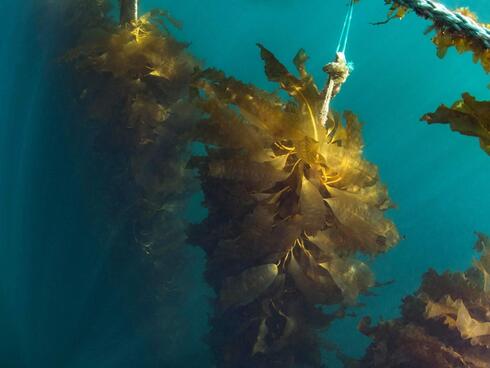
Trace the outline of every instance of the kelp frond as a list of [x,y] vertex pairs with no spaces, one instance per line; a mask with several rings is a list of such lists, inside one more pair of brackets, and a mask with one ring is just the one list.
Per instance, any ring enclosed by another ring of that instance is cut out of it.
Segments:
[[[462,33],[448,28],[438,24],[435,24],[426,31],[428,32],[434,29],[436,33],[432,40],[437,48],[437,55],[441,58],[445,56],[448,49],[454,47],[458,53],[471,52],[473,53],[473,62],[480,62],[486,72],[490,72],[490,49],[477,40],[466,36]],[[472,19],[476,22],[478,22],[478,18],[476,14],[467,8],[459,8],[454,11]],[[490,24],[478,23],[485,28],[490,29]]]
[[144,203],[153,203],[182,192],[182,177],[187,158],[186,152],[189,141],[189,132],[196,119],[197,114],[188,99],[189,86],[198,63],[186,50],[187,45],[176,40],[164,26],[167,21],[175,25],[179,24],[165,12],[161,11],[154,11],[140,17],[129,25],[122,27],[109,23],[102,27],[87,28],[83,34],[78,46],[69,51],[65,57],[65,61],[72,63],[80,75],[81,98],[89,109],[90,116],[104,127],[106,134],[104,143],[111,151],[120,152],[128,158],[132,177],[144,190]]
[[400,4],[394,0],[385,0],[385,4],[389,5],[388,19],[395,18],[401,19],[411,10],[405,6]]
[[[435,45],[437,49],[437,53],[438,57],[443,58],[446,54],[448,49],[454,47],[458,53],[472,52],[474,62],[480,62],[486,72],[490,72],[490,49],[477,38],[470,35],[444,22],[433,21],[432,25],[428,27],[425,33],[428,34],[435,31],[432,41]],[[388,20],[394,18],[402,19],[411,9],[395,0],[385,0],[385,3],[389,5]],[[477,15],[465,6],[454,10],[454,13],[462,15],[469,18],[483,28],[490,29],[490,24],[483,23],[479,22]],[[418,11],[417,15],[426,18],[431,18],[424,12]],[[383,21],[378,24],[383,24]]]
[[452,130],[465,135],[478,137],[480,141],[480,146],[486,153],[490,155],[490,101],[478,101],[472,96],[467,93],[464,93],[461,100],[457,101],[450,107],[443,105],[439,106],[435,112],[425,114],[421,119],[430,124],[436,123],[449,124]]
[[106,220],[110,225],[113,217],[123,217],[124,230],[118,239],[118,257],[125,259],[130,254],[138,255],[128,261],[128,268],[139,277],[142,287],[138,296],[144,305],[140,309],[147,311],[142,317],[144,326],[152,325],[150,331],[159,350],[165,345],[165,351],[159,351],[157,355],[163,359],[168,358],[172,350],[179,348],[179,342],[169,343],[179,323],[179,299],[185,295],[185,285],[179,285],[181,293],[175,293],[173,285],[185,268],[187,262],[185,225],[183,213],[186,202],[195,185],[192,175],[186,168],[190,153],[190,134],[199,114],[190,101],[189,92],[194,70],[200,64],[187,50],[187,45],[176,40],[165,24],[179,25],[166,12],[153,11],[122,27],[105,17],[102,22],[85,24],[78,43],[63,59],[75,68],[80,98],[94,124],[91,126],[97,138],[97,150],[101,155],[106,171],[100,172],[100,177],[107,177],[108,193],[113,212]]
[[278,84],[290,97],[284,100],[277,95],[243,83],[216,70],[204,70],[196,83],[199,97],[198,104],[209,116],[196,127],[196,138],[208,147],[207,155],[193,158],[193,164],[199,171],[209,215],[206,221],[192,230],[192,240],[206,251],[208,256],[207,278],[219,296],[212,340],[221,367],[270,367],[300,364],[319,367],[319,354],[314,329],[326,325],[333,316],[322,315],[314,305],[354,304],[358,295],[374,285],[374,278],[368,266],[354,256],[359,252],[372,255],[387,251],[398,242],[399,236],[394,224],[384,217],[384,212],[392,206],[385,187],[379,180],[377,168],[362,157],[361,125],[354,113],[346,112],[343,121],[339,115],[330,112],[326,130],[318,120],[324,97],[305,68],[306,54],[301,50],[293,60],[300,77],[291,74],[264,46],[259,45],[267,77]]
[[[472,96],[464,92],[462,100],[457,101],[450,107],[443,105],[439,106],[435,112],[425,114],[421,119],[429,123],[446,123],[450,125],[451,129],[465,135],[475,136],[479,138],[481,148],[490,155],[490,102],[486,101],[478,101]],[[476,37],[471,37],[470,33],[458,30],[446,23],[434,21],[433,25],[428,28],[426,34],[435,31],[435,35],[432,39],[437,48],[437,55],[441,58],[445,56],[449,48],[454,47],[458,53],[463,53],[469,51],[473,53],[473,58],[474,62],[480,62],[486,72],[490,72],[490,51],[489,47]],[[457,8],[455,12],[472,20],[484,29],[490,29],[490,24],[479,23],[476,14],[467,8]],[[407,8],[400,4],[395,0],[385,0],[386,3],[390,5],[390,15],[395,13],[402,17],[405,15]],[[427,14],[418,12],[417,14],[423,17],[428,18]]]
[[474,266],[465,272],[446,272],[440,275],[431,270],[424,275],[422,285],[416,293],[403,299],[402,317],[396,320],[384,322],[373,328],[369,326],[366,319],[361,325],[361,330],[375,340],[362,361],[361,367],[381,368],[388,367],[423,368],[446,368],[451,367],[486,368],[490,359],[490,297],[488,284],[490,267],[490,239],[483,234],[477,233],[478,239],[475,247],[480,254],[480,259],[474,261]]

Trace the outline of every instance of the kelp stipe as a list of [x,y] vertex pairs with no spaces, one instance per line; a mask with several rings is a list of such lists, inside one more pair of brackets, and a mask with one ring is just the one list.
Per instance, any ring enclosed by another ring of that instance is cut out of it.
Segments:
[[[361,125],[354,114],[345,112],[345,126],[338,115],[330,111],[327,126],[338,128],[326,130],[318,121],[324,97],[305,68],[306,54],[302,50],[293,58],[300,77],[295,77],[266,49],[259,44],[268,79],[277,83],[291,97],[283,101],[279,96],[241,82],[213,69],[203,71],[196,83],[198,104],[209,117],[196,126],[196,139],[207,145],[207,155],[192,158],[191,165],[198,169],[209,217],[190,231],[190,240],[201,247],[207,254],[206,278],[217,294],[209,339],[219,367],[321,367],[319,330],[326,328],[332,320],[343,316],[347,305],[355,304],[357,296],[374,285],[374,277],[368,266],[356,257],[358,252],[373,256],[389,249],[398,242],[399,236],[393,223],[384,217],[384,211],[392,207],[385,186],[380,183],[376,167],[362,158]],[[324,313],[320,307],[327,305],[339,305],[336,313]]]
[[[106,164],[100,175],[106,177],[106,199],[110,208],[107,215],[108,227],[114,227],[117,218],[121,231],[113,245],[115,254],[127,267],[133,278],[132,282],[143,284],[134,304],[142,303],[141,326],[155,338],[155,347],[164,362],[172,352],[180,347],[180,341],[172,341],[179,327],[179,303],[187,285],[176,284],[188,260],[183,212],[186,201],[196,185],[189,171],[185,169],[190,155],[190,132],[197,121],[198,114],[188,99],[189,86],[198,63],[186,50],[186,45],[171,36],[165,24],[179,25],[166,12],[154,11],[122,26],[102,15],[99,22],[80,23],[81,36],[77,44],[65,56],[63,60],[75,68],[75,80],[81,102],[88,112],[102,161]],[[74,5],[95,5],[98,1],[74,1]],[[82,18],[77,13],[77,19],[92,19],[88,15]]]
[[403,300],[401,318],[391,321],[382,322],[373,328],[369,324],[369,318],[364,319],[360,326],[362,332],[369,336],[374,340],[360,364],[362,368],[474,368],[485,368],[489,366],[490,356],[490,238],[478,232],[478,237],[475,248],[480,254],[479,260],[474,260],[474,265],[465,272],[446,272],[439,274],[430,269],[424,276],[422,284],[418,291]]

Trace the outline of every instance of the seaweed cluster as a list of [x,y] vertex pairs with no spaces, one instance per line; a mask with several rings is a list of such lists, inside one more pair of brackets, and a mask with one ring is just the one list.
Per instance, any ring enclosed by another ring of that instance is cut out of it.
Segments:
[[[462,94],[462,99],[455,102],[449,108],[443,104],[439,106],[435,112],[424,114],[420,119],[430,124],[436,123],[449,124],[452,130],[462,134],[479,138],[481,149],[490,155],[490,101],[479,101],[467,92]],[[490,49],[474,41],[436,27],[437,33],[434,39],[433,39],[438,48],[438,56],[443,57],[450,46],[454,46],[459,53],[471,50],[474,54],[473,58],[475,62],[480,61],[486,73],[490,71]],[[467,9],[462,9],[461,13],[471,17],[476,20],[476,16]],[[490,24],[485,26],[490,28]]]
[[[454,47],[458,53],[472,52],[474,62],[480,62],[485,70],[488,72],[490,71],[490,49],[479,40],[473,37],[469,37],[467,33],[461,31],[451,27],[444,23],[434,21],[432,25],[428,27],[425,33],[428,34],[435,31],[432,41],[435,45],[437,49],[437,53],[438,57],[443,58],[446,54],[449,48]],[[385,3],[390,6],[388,16],[388,20],[394,18],[401,19],[411,10],[404,5],[394,0],[385,0]],[[473,20],[481,26],[490,29],[490,24],[480,23],[476,14],[466,7],[460,7],[453,11],[465,16]],[[417,15],[427,19],[427,14],[418,11]]]
[[490,363],[490,273],[490,238],[478,232],[478,239],[475,247],[480,254],[480,258],[474,261],[474,266],[464,272],[446,272],[439,274],[432,270],[427,272],[418,291],[403,300],[401,318],[391,321],[382,322],[377,326],[371,328],[369,318],[365,318],[360,325],[360,330],[374,340],[361,363],[361,367],[372,368],[376,367],[391,368],[488,368]]
[[[79,98],[93,122],[90,127],[94,132],[101,163],[99,175],[105,177],[105,202],[109,208],[106,214],[108,233],[120,229],[112,252],[128,269],[134,280],[142,285],[138,297],[146,308],[141,317],[146,329],[157,336],[156,343],[163,356],[173,348],[170,339],[176,335],[178,306],[185,285],[174,285],[188,260],[183,212],[186,201],[197,185],[186,167],[190,154],[190,132],[199,115],[189,100],[189,87],[198,63],[186,50],[187,45],[176,40],[167,29],[167,24],[178,25],[166,12],[154,11],[122,27],[108,17],[100,1],[73,1],[76,21],[81,34],[77,43],[63,58],[76,70],[75,83],[79,92]],[[85,9],[88,13],[77,13]]]
[[[86,25],[78,14],[75,22],[83,29],[78,44],[63,58],[76,69],[80,96],[92,119],[102,160],[107,163],[106,172],[112,215],[122,223],[116,254],[137,256],[125,262],[140,271],[145,284],[140,297],[146,301],[154,318],[143,317],[160,339],[155,341],[168,352],[170,344],[161,340],[173,336],[178,327],[172,308],[178,309],[174,278],[185,265],[185,225],[182,219],[182,207],[194,186],[188,166],[197,170],[209,215],[203,223],[193,226],[188,232],[191,241],[207,253],[206,278],[217,294],[209,341],[220,367],[266,367],[321,366],[319,330],[326,328],[333,319],[344,317],[347,306],[355,305],[357,297],[375,284],[374,276],[359,254],[373,256],[386,251],[398,242],[399,236],[394,225],[383,213],[393,206],[374,166],[362,157],[361,124],[352,112],[344,113],[345,124],[338,114],[330,111],[325,128],[318,120],[324,97],[305,68],[307,55],[301,50],[293,60],[300,77],[293,76],[265,47],[259,46],[269,80],[277,82],[289,98],[245,84],[214,69],[197,71],[199,64],[186,50],[186,45],[171,37],[166,24],[179,25],[166,12],[155,11],[121,26],[109,20],[100,1],[91,0]],[[196,139],[207,147],[206,155],[190,158],[189,142]],[[334,304],[337,310],[327,313],[321,309]]]
[[[464,93],[461,100],[456,101],[450,108],[444,105],[439,106],[435,112],[424,114],[421,119],[429,124],[436,123],[450,124],[451,129],[465,135],[479,137],[481,149],[490,154],[490,101],[478,101],[468,93]],[[437,54],[441,59],[445,56],[449,48],[454,47],[458,53],[473,52],[473,62],[480,62],[483,68],[486,72],[490,72],[490,50],[487,45],[475,38],[469,37],[466,33],[450,28],[445,24],[434,22],[426,31],[427,34],[435,30],[435,36],[431,39],[437,48]],[[410,9],[394,0],[384,0],[390,7],[388,19],[397,18],[403,18]],[[454,11],[478,22],[478,16],[467,8],[459,8]],[[490,29],[490,24],[478,23],[483,27]],[[427,15],[418,12],[417,15],[427,18]]]
[[[386,251],[397,243],[399,236],[394,224],[384,217],[384,212],[393,206],[384,185],[380,183],[377,168],[362,157],[361,124],[353,113],[345,112],[345,125],[338,114],[330,112],[326,128],[317,123],[324,97],[305,68],[307,56],[302,49],[293,60],[300,77],[293,76],[267,49],[259,45],[268,80],[278,83],[289,99],[241,82],[213,69],[203,70],[196,83],[196,102],[208,116],[196,126],[196,139],[207,147],[206,155],[193,157],[190,165],[198,171],[208,211],[208,218],[190,229],[190,239],[207,253],[206,278],[217,294],[209,342],[214,351],[219,367],[321,367],[320,351],[322,344],[318,337],[318,331],[327,327],[331,321],[344,315],[346,306],[355,304],[357,296],[374,285],[374,277],[367,264],[358,257],[359,253],[373,256]],[[336,304],[336,311],[327,314],[321,307]]]
[[[449,28],[442,24],[434,23],[426,32],[428,33],[435,29],[435,34],[432,40],[437,48],[437,55],[441,58],[445,56],[448,49],[454,47],[458,53],[471,52],[473,53],[473,62],[480,62],[486,72],[490,72],[490,49],[479,41],[474,38],[469,38],[463,33]],[[472,19],[484,27],[490,29],[490,24],[479,23],[477,15],[468,8],[465,7],[454,10],[456,12]]]
[[[351,111],[340,115],[330,110],[324,127],[319,120],[325,96],[306,69],[307,54],[301,49],[293,60],[298,76],[293,75],[265,48],[259,45],[268,80],[279,84],[281,93],[270,93],[230,77],[214,69],[198,70],[199,64],[186,50],[187,45],[172,37],[166,25],[179,26],[165,11],[154,11],[135,20],[124,19],[121,26],[110,19],[107,0],[72,0],[60,4],[69,15],[66,26],[79,37],[76,45],[63,59],[77,70],[76,84],[93,124],[107,187],[108,229],[122,229],[115,242],[114,254],[141,279],[142,288],[138,296],[151,315],[141,315],[163,356],[171,351],[173,337],[180,327],[177,317],[179,290],[186,292],[184,284],[175,285],[175,278],[186,265],[186,226],[181,218],[186,199],[196,186],[188,167],[197,171],[209,216],[188,230],[189,240],[203,249],[207,256],[206,279],[216,292],[209,340],[219,367],[320,367],[322,342],[318,334],[335,319],[345,317],[348,307],[356,305],[358,296],[376,285],[366,259],[388,250],[400,240],[395,225],[384,215],[393,205],[374,165],[364,160],[360,121]],[[360,365],[368,367],[488,367],[490,340],[490,240],[480,233],[477,247],[482,257],[466,273],[426,273],[421,289],[404,300],[401,318],[371,327],[367,318],[361,325],[361,331],[375,340]],[[464,93],[463,100],[422,117],[430,123],[450,122],[452,129],[480,138],[482,148],[490,154],[490,105]],[[439,57],[452,45],[460,52],[471,50],[488,72],[490,66],[488,50],[439,24],[433,24]],[[189,143],[195,139],[206,146],[206,155],[191,157]],[[390,17],[402,17],[408,9],[390,0]],[[468,10],[460,10],[466,15],[474,17]]]

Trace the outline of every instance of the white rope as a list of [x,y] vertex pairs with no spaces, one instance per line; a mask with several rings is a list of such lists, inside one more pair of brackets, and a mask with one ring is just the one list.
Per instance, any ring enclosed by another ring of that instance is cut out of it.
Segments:
[[[332,93],[334,85],[333,79],[330,78],[326,89],[325,97],[320,114],[320,121],[322,125],[322,126],[326,126],[327,120],[328,120],[329,108],[330,102],[332,97]],[[326,133],[330,135],[330,132]]]
[[349,36],[350,32],[350,28],[351,26],[353,13],[354,5],[353,0],[351,0],[351,1],[348,14],[347,28],[343,46],[341,52],[345,54],[345,52]]
[[347,27],[347,23],[349,19],[349,17],[350,9],[352,5],[352,0],[350,4],[349,3],[349,8],[346,14],[344,21],[339,39],[336,50],[336,52],[339,52],[344,36]]
[[128,24],[137,19],[138,19],[138,5],[139,0],[119,0],[120,4],[120,23],[124,25],[124,24]]
[[[340,85],[345,82],[349,74],[349,72],[345,56],[345,52],[348,42],[353,13],[354,4],[354,0],[350,0],[349,6],[343,25],[336,50],[336,59],[327,65],[324,70],[329,74],[329,78],[324,90],[325,90],[325,95],[320,114],[320,121],[322,126],[326,126],[327,120],[328,120],[329,108],[332,97],[337,93],[340,88]],[[335,130],[335,127],[326,134],[329,135]]]
[[337,52],[335,60],[328,64],[324,69],[329,75],[329,78],[324,90],[325,90],[325,96],[320,114],[320,121],[322,126],[326,126],[327,120],[328,120],[329,108],[332,97],[336,95],[339,91],[341,86],[345,81],[349,74],[349,69],[343,52]]

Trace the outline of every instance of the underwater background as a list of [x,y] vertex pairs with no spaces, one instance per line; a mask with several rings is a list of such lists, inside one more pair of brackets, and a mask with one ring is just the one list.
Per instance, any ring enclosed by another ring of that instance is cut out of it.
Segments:
[[[66,88],[64,71],[58,60],[68,41],[60,31],[60,20],[55,13],[39,12],[39,0],[16,3],[0,0],[0,12],[5,15],[1,44],[0,126],[0,366],[7,367],[155,367],[148,340],[138,334],[138,324],[144,311],[132,302],[141,281],[136,272],[122,267],[115,259],[131,257],[123,254],[113,258],[111,243],[117,238],[117,228],[108,231],[104,226],[104,211],[97,215],[100,176],[94,166],[98,156],[90,148],[91,136],[82,128],[84,122]],[[401,297],[417,289],[422,274],[431,266],[437,270],[465,270],[471,262],[474,231],[490,233],[490,161],[475,139],[455,134],[443,125],[428,126],[418,119],[442,103],[450,104],[465,90],[481,99],[489,99],[488,77],[480,66],[472,63],[470,54],[458,55],[452,49],[443,61],[438,58],[429,38],[423,35],[428,23],[412,14],[381,26],[369,24],[385,18],[387,9],[383,2],[370,0],[356,6],[346,55],[356,68],[333,103],[335,110],[354,110],[364,123],[365,155],[377,165],[397,208],[390,213],[404,238],[397,247],[372,262],[378,281],[396,281],[375,291],[377,295],[362,298],[366,306],[357,314],[387,319],[397,315]],[[142,12],[157,7],[165,9],[183,23],[183,29],[175,31],[178,38],[190,43],[190,51],[207,65],[216,67],[244,81],[272,90],[277,88],[266,81],[256,43],[261,42],[284,61],[290,60],[301,47],[310,55],[309,68],[320,82],[325,79],[321,67],[332,59],[346,10],[344,1],[296,0],[219,0],[191,1],[141,0]],[[170,365],[176,367],[212,367],[211,355],[203,339],[208,330],[209,299],[213,294],[202,278],[205,257],[199,249],[190,247],[188,265],[178,277],[189,290],[181,311],[183,324],[175,333],[181,344]],[[326,334],[348,354],[360,357],[369,341],[356,330],[357,317],[336,321]],[[469,6],[485,21],[490,20],[490,3],[486,0],[444,1],[448,7]],[[189,202],[185,218],[198,223],[205,215],[198,195]]]

